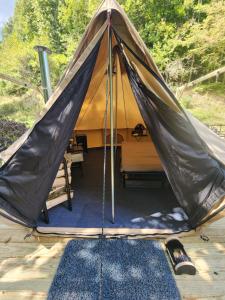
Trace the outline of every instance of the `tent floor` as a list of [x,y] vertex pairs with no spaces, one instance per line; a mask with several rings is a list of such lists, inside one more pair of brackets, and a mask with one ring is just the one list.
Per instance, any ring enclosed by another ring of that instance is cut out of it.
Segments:
[[[113,229],[110,233],[149,233],[159,232],[166,233],[186,231],[189,229],[186,216],[183,210],[179,205],[170,187],[161,186],[157,188],[124,188],[122,182],[122,177],[120,173],[120,149],[118,149],[117,154],[115,172],[115,224],[112,223],[111,210],[110,166],[110,154],[107,150],[106,194],[105,209],[104,228]],[[50,222],[48,225],[40,219],[37,230],[47,232],[57,232],[60,227],[66,232],[87,232],[78,229],[97,229],[88,232],[97,234],[102,225],[102,209],[103,163],[104,152],[102,148],[90,149],[85,156],[85,161],[83,164],[83,176],[79,168],[72,168],[72,185],[74,189],[74,197],[72,201],[73,210],[69,211],[66,206],[60,205],[49,210],[49,216]],[[72,228],[79,230],[75,231]]]

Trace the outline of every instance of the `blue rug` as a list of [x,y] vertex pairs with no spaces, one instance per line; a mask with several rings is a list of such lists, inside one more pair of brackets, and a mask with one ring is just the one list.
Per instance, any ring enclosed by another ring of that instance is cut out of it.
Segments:
[[163,250],[158,242],[145,240],[100,240],[74,240],[68,243],[49,291],[48,300],[98,300],[102,299],[107,300],[152,300],[176,300],[181,298]]

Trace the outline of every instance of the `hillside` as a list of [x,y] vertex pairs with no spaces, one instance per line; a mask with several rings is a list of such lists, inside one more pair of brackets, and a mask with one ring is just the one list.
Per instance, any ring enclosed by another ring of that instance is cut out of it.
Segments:
[[[149,1],[143,0],[118,0],[140,34],[167,82],[172,86],[181,86],[215,70],[225,65],[225,28],[224,24],[225,12],[225,5],[224,0],[168,0]],[[88,23],[101,0],[89,0],[85,1],[63,0],[52,1],[46,0],[16,0],[14,16],[4,25],[2,39],[0,43],[0,73],[10,76],[16,79],[25,81],[37,90],[41,86],[40,71],[37,52],[33,49],[36,44],[45,45],[51,49],[52,53],[49,57],[52,85],[54,89],[67,64],[70,60],[81,38]],[[208,125],[219,124],[225,124],[225,76],[221,75],[214,83],[205,83],[185,92],[179,100],[184,107],[200,120]],[[24,124],[27,128],[31,127],[45,104],[37,93],[8,81],[0,79],[0,120],[10,120]]]
[[[224,83],[217,83],[215,84],[203,84],[196,87],[190,90],[184,92],[182,96],[179,100],[183,107],[192,113],[196,117],[204,123],[208,125],[221,124],[225,124],[225,98]],[[0,119],[6,119],[15,121],[21,123],[25,124],[28,128],[32,126],[35,120],[38,116],[44,106],[44,102],[39,95],[34,93],[21,96],[0,96]]]
[[32,94],[28,93],[22,96],[0,96],[0,119],[12,120],[17,122],[22,123],[28,128],[32,126],[35,120],[44,106],[44,101],[36,94],[30,93]]
[[208,125],[216,125],[220,124],[225,125],[225,85],[222,83],[212,83],[208,84],[203,84],[184,92],[180,100],[182,106],[192,113],[193,115],[204,123]]

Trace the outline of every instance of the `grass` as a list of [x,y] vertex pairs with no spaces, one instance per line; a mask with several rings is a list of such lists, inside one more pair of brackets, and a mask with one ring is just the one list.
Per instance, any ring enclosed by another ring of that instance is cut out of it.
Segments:
[[192,113],[193,115],[201,121],[206,124],[225,124],[225,83],[208,83],[206,84],[202,84],[189,91],[186,91],[183,95],[180,101],[182,106]]
[[22,97],[6,96],[1,96],[0,99],[0,119],[6,119],[11,120],[25,124],[28,128],[32,127],[32,126],[34,122],[37,118],[40,112],[43,108],[44,106],[44,102],[40,97],[35,94],[27,94]]
[[201,93],[208,93],[213,94],[218,96],[223,97],[225,98],[225,83],[221,82],[215,82],[211,83],[204,83],[199,85],[194,88],[193,89],[194,92]]
[[[225,84],[220,82],[212,83],[202,84],[194,88],[193,90],[187,91],[183,94],[181,101],[182,106],[192,113],[196,117],[203,122],[207,124],[225,124]],[[27,94],[22,97],[6,96],[0,96],[0,119],[5,119],[12,120],[17,122],[24,123],[28,128],[32,127],[33,123],[37,118],[40,112],[44,106],[44,102],[39,95],[35,94]]]

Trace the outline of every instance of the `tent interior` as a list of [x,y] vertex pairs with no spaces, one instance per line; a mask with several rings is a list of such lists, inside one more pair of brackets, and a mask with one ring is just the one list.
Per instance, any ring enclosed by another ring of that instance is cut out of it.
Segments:
[[[108,64],[107,31],[102,39],[92,78],[75,127],[73,134],[86,135],[88,146],[88,152],[84,153],[83,172],[78,168],[72,168],[72,188],[74,192],[72,203],[73,210],[69,211],[65,206],[59,205],[49,210],[49,224],[46,224],[40,217],[38,230],[42,231],[44,226],[54,231],[58,228],[102,228],[126,228],[129,234],[129,229],[148,229],[173,232],[189,231],[188,217],[177,201],[163,169],[159,156],[142,117],[133,93],[122,59],[119,54],[115,37],[113,35],[113,106],[114,128],[114,171],[115,181],[114,185],[115,193],[115,223],[112,222],[111,191],[110,140],[110,117],[108,77],[107,68]],[[136,136],[133,131],[138,124],[144,124],[144,134]],[[104,161],[104,153],[106,157],[106,167],[105,180],[103,171]],[[105,200],[103,209],[103,197],[104,179],[105,181]],[[132,180],[125,180],[128,175],[134,173],[138,176],[131,176]],[[124,187],[124,179],[127,183]],[[143,67],[139,63],[139,68]]]
[[[112,222],[111,197],[111,175],[109,163],[110,161],[110,152],[107,148],[106,192],[104,206],[104,224],[103,221],[103,172],[104,150],[102,147],[96,148],[88,149],[88,153],[84,154],[85,159],[82,172],[79,168],[72,168],[72,187],[74,191],[72,202],[72,211],[68,210],[67,205],[59,205],[54,207],[49,210],[49,224],[45,223],[43,217],[40,218],[38,231],[43,231],[40,227],[48,227],[51,232],[56,232],[60,227],[67,231],[66,228],[84,228],[95,229],[103,227],[106,228],[125,228],[127,233],[133,233],[133,229],[150,229],[165,232],[179,232],[189,230],[188,218],[184,211],[180,206],[168,182],[156,181],[152,178],[148,180],[144,179],[132,180],[131,186],[124,187],[120,168],[121,150],[119,146],[116,153],[115,166],[115,223]],[[141,148],[143,142],[140,141],[136,144]],[[111,229],[110,233],[118,233]],[[96,232],[90,230],[87,232]],[[45,232],[49,232],[46,228]],[[117,231],[122,233],[124,231]]]

